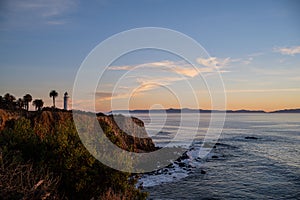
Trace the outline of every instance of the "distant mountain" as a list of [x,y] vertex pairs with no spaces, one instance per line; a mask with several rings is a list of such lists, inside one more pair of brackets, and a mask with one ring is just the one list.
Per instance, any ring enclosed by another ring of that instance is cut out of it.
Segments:
[[150,113],[148,112],[155,113],[212,113],[210,112],[219,113],[224,113],[222,112],[231,113],[300,113],[300,109],[289,109],[279,110],[268,112],[261,110],[244,110],[246,109],[238,110],[228,110],[224,111],[220,110],[211,110],[195,109],[191,109],[187,108],[179,109],[170,108],[168,109],[163,109],[145,110],[147,109],[139,110],[115,110],[108,113],[110,114],[114,113],[115,114],[121,113],[119,114],[123,114],[130,113],[128,114],[139,113]]
[[228,110],[224,111],[218,110],[211,110],[195,109],[191,109],[187,108],[179,109],[170,108],[168,109],[163,109],[145,110],[115,110],[108,113],[124,113],[122,114],[129,113],[150,113],[148,112],[155,113],[165,113],[163,112],[170,113],[212,113],[210,112],[219,113],[224,113],[222,112],[231,113],[266,113],[265,111],[261,110]]
[[272,113],[300,113],[300,109],[286,109],[282,110],[280,110],[269,112]]
[[228,113],[267,113],[265,111],[261,110],[246,110],[242,109],[244,110],[229,110],[225,111]]

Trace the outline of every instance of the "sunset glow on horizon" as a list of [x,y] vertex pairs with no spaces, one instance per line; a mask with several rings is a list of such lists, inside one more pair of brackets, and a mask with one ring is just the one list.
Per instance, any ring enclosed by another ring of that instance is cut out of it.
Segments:
[[[85,59],[96,46],[111,36],[121,32],[140,27],[161,27],[178,31],[190,37],[201,45],[210,54],[208,58],[198,57],[193,61],[200,66],[196,69],[179,55],[153,49],[134,51],[117,58],[106,70],[101,78],[95,91],[86,91],[81,95],[94,97],[95,102],[84,100],[76,100],[69,108],[88,110],[91,104],[95,103],[97,111],[106,112],[125,109],[133,110],[142,109],[150,109],[159,104],[161,108],[224,109],[220,106],[212,105],[211,92],[215,94],[216,100],[222,94],[226,94],[226,110],[260,110],[269,111],[300,108],[300,34],[299,13],[300,3],[294,0],[276,1],[198,1],[181,2],[177,1],[132,1],[128,2],[118,1],[94,1],[88,2],[77,0],[56,0],[46,4],[36,0],[30,0],[26,3],[20,0],[2,1],[0,7],[1,15],[0,28],[0,65],[1,69],[0,82],[0,95],[11,94],[18,98],[28,93],[35,99],[40,98],[44,100],[46,106],[52,106],[52,101],[49,95],[50,90],[58,90],[57,106],[62,108],[64,91],[72,98],[73,87],[77,72]],[[212,83],[221,76],[225,90],[221,90],[214,84],[207,85],[207,79]]]

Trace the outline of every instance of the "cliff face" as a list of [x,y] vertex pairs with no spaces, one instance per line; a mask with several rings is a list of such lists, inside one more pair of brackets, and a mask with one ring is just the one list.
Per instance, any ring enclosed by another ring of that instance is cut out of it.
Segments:
[[19,117],[20,119],[20,114],[16,112],[14,112],[7,110],[0,109],[0,131],[3,130],[8,123],[9,121],[18,119]]
[[106,124],[106,126],[111,127],[115,136],[119,138],[122,138],[121,143],[121,148],[128,150],[130,149],[130,146],[133,146],[133,151],[136,152],[148,152],[156,150],[154,144],[152,140],[148,135],[145,129],[143,121],[140,120],[136,118],[125,117],[121,115],[114,116],[110,115],[111,116],[101,116],[97,118],[101,125],[102,124]]
[[[111,146],[103,134],[98,136],[99,129],[98,124],[99,123],[107,137],[115,144],[119,147],[125,150],[135,152],[146,152],[155,150],[154,144],[150,138],[138,138],[133,135],[142,135],[147,137],[147,134],[143,126],[143,122],[135,118],[133,119],[122,116],[116,116],[116,120],[111,116],[81,112],[74,112],[48,108],[41,111],[36,112],[20,110],[15,111],[0,109],[0,199],[113,199],[145,199],[145,193],[139,191],[134,184],[134,180],[129,173],[125,173],[115,169],[118,169],[108,163],[113,162],[118,166],[127,167],[123,169],[132,169],[136,162],[130,160],[130,156],[125,157],[125,153],[116,148],[118,151],[106,151],[107,146]],[[84,132],[86,137],[79,137],[77,129]],[[127,135],[120,127],[126,128]],[[101,158],[105,158],[107,162],[102,162]],[[105,196],[108,191],[112,196]],[[74,120],[80,124],[75,125]],[[89,150],[85,147],[91,147]],[[117,196],[114,194],[121,194]]]
[[[114,116],[110,116],[102,115],[97,117],[97,121],[98,120],[103,130],[107,130],[109,127],[109,135],[105,132],[108,138],[113,138],[118,141],[119,147],[125,150],[137,152],[149,152],[155,150],[155,146],[151,138],[149,138],[144,127],[144,123],[140,120],[136,118],[125,117],[120,115]],[[31,125],[36,134],[55,134],[55,127],[71,122],[74,127],[71,111],[55,110],[51,111],[47,110],[38,112],[27,111],[12,111],[0,109],[0,131],[6,128],[13,128],[15,121],[22,117],[28,118],[31,122]],[[82,112],[82,117],[84,118],[86,114]]]

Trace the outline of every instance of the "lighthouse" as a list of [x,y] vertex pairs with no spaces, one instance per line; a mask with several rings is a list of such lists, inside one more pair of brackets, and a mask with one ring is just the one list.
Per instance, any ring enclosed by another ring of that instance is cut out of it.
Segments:
[[64,110],[67,110],[68,108],[68,99],[69,97],[67,92],[65,92],[64,95]]

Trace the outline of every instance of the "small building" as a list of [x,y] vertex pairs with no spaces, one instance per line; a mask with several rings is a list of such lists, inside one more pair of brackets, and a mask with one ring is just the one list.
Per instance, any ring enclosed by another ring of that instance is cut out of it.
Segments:
[[68,99],[69,97],[67,92],[65,92],[64,95],[64,110],[68,110]]

